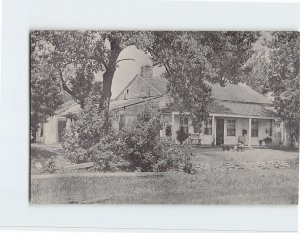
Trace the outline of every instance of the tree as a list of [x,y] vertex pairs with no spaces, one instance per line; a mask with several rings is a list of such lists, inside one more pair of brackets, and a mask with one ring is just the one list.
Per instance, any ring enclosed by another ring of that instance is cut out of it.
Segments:
[[124,48],[133,45],[151,54],[154,65],[164,66],[166,71],[164,77],[168,79],[169,83],[168,89],[170,94],[179,101],[191,112],[194,127],[200,127],[201,121],[206,119],[208,115],[208,106],[211,101],[211,88],[209,83],[219,83],[223,85],[227,82],[235,83],[240,81],[241,68],[251,54],[253,42],[257,39],[258,33],[254,32],[185,32],[159,31],[149,32],[127,31],[39,31],[33,32],[32,39],[33,47],[49,65],[55,69],[63,89],[84,106],[84,100],[90,91],[94,72],[103,71],[103,85],[101,89],[101,97],[99,101],[99,111],[109,108],[112,82],[118,63],[122,61],[117,59]]
[[33,47],[48,64],[55,69],[60,81],[62,88],[84,107],[84,101],[89,96],[94,78],[95,72],[103,72],[103,88],[101,88],[101,97],[99,101],[99,109],[108,109],[111,95],[111,87],[114,74],[119,63],[125,60],[130,60],[130,58],[126,59],[118,60],[118,58],[123,49],[131,45],[139,45],[146,33],[142,32],[128,31],[43,31],[34,31],[31,38]]
[[291,123],[299,123],[300,117],[300,76],[299,72],[300,66],[300,34],[297,32],[272,32],[273,39],[266,45],[270,48],[269,59],[270,63],[267,75],[269,80],[269,88],[273,95],[274,99],[274,105],[280,117],[284,120]]
[[171,95],[176,99],[176,102],[181,102],[184,110],[190,111],[194,128],[200,129],[202,121],[207,119],[208,115],[208,107],[212,100],[210,83],[218,83],[224,86],[227,82],[234,83],[241,81],[242,67],[252,54],[253,43],[257,40],[259,33],[255,32],[171,32],[160,31],[152,33],[152,41],[146,49],[151,54],[154,64],[163,65],[166,71],[163,76],[169,81],[168,90]]
[[271,93],[273,100],[273,104],[279,117],[286,122],[291,131],[294,138],[299,139],[300,104],[300,76],[299,72],[300,60],[299,56],[300,52],[300,36],[298,32],[273,32],[271,35],[271,40],[265,42],[265,51],[257,51],[255,55],[247,62],[246,69],[248,69],[246,77],[249,84],[255,89],[261,93]]
[[31,51],[33,60],[40,61],[35,64],[37,67],[41,63],[45,63],[52,68],[53,72],[57,77],[57,81],[63,90],[71,96],[84,108],[85,99],[89,96],[94,80],[94,74],[99,68],[99,64],[90,58],[92,52],[91,51],[94,45],[95,35],[87,31],[50,31],[33,31],[31,34]]
[[269,86],[274,98],[273,104],[278,114],[283,120],[287,122],[287,125],[290,129],[292,139],[299,141],[299,133],[300,111],[300,76],[299,72],[300,66],[300,36],[299,32],[272,32],[273,39],[267,45],[270,49],[270,56],[269,54],[270,65],[268,71]]
[[46,122],[47,118],[53,115],[58,106],[62,104],[62,98],[60,88],[57,84],[56,76],[55,76],[50,68],[45,65],[38,68],[40,69],[33,69],[31,72],[31,78],[30,82],[31,86],[31,99],[30,103],[31,109],[30,127],[32,139],[34,143],[36,139],[36,134],[38,129],[40,125]]
[[245,64],[243,68],[244,72],[243,76],[244,82],[258,92],[262,94],[266,94],[270,92],[269,82],[266,71],[268,70],[270,65],[268,59],[267,51],[265,49],[256,50],[253,54]]

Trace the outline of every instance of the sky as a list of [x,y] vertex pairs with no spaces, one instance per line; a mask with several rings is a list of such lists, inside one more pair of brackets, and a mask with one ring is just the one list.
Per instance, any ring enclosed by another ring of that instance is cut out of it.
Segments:
[[[123,50],[119,56],[118,60],[131,58],[129,59],[134,59],[134,61],[130,60],[126,61],[122,61],[118,63],[118,66],[115,73],[112,84],[112,99],[114,99],[123,89],[135,76],[136,74],[140,73],[140,68],[144,65],[152,65],[152,62],[150,58],[150,54],[145,54],[144,51],[138,49],[134,46],[129,46]],[[158,76],[165,71],[162,67],[154,67],[153,70],[153,76]],[[98,72],[96,80],[97,79],[101,80],[102,78],[103,73],[99,73]]]

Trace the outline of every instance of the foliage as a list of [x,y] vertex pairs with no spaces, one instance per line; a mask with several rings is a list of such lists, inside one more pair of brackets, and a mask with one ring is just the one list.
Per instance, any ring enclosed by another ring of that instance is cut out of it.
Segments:
[[270,53],[269,57],[270,65],[268,71],[268,75],[270,90],[272,92],[274,99],[273,103],[280,117],[284,120],[290,123],[298,124],[300,120],[300,76],[299,72],[300,54],[300,36],[299,32],[275,32],[272,34],[273,38],[267,45],[270,49]]
[[169,139],[164,139],[160,138],[159,133],[162,128],[161,115],[150,106],[146,106],[137,116],[137,121],[130,127],[125,128],[121,133],[120,140],[120,153],[128,163],[128,168],[130,171],[134,171],[138,170],[143,172],[148,171],[165,171],[178,168],[180,164],[182,165],[184,170],[188,171],[191,166],[190,160],[191,152],[187,147],[177,145]]
[[269,64],[267,58],[267,52],[265,49],[256,50],[253,54],[245,64],[243,68],[244,71],[243,76],[244,82],[258,92],[262,94],[267,94],[269,91],[269,82],[266,71],[268,70],[270,65]]
[[[139,46],[142,42],[144,37],[145,32],[127,31],[82,31],[78,30],[74,31],[44,30],[46,31],[33,31],[31,34],[31,50],[32,56],[45,62],[54,69],[59,79],[60,84],[62,88],[84,107],[84,103],[91,90],[91,86],[94,80],[94,74],[98,72],[103,72],[103,88],[98,90],[102,97],[99,100],[99,109],[108,108],[111,95],[111,87],[114,74],[118,65],[122,60],[118,60],[119,55],[123,49],[131,45],[135,45]],[[35,63],[38,67],[39,62]]]
[[90,58],[94,44],[95,35],[87,31],[53,31],[46,30],[42,31],[33,31],[31,34],[31,52],[32,56],[35,61],[35,66],[39,67],[42,61],[44,63],[51,67],[54,73],[57,77],[57,83],[61,86],[63,90],[71,96],[83,106],[85,99],[89,96],[94,80],[94,74],[99,68],[99,64]]
[[119,55],[126,47],[134,45],[138,48],[150,53],[152,57],[154,65],[164,66],[166,70],[165,76],[169,81],[169,91],[176,98],[182,99],[184,104],[192,113],[193,124],[197,126],[207,117],[207,107],[210,102],[211,89],[208,83],[219,83],[223,85],[227,82],[238,82],[240,78],[240,68],[250,56],[253,42],[257,39],[258,33],[254,32],[185,32],[157,31],[151,32],[145,31],[34,31],[31,36],[31,49],[33,54],[46,62],[55,69],[63,89],[82,104],[89,93],[93,74],[99,71],[103,72],[103,86],[99,103],[99,109],[108,108],[111,95],[111,85],[117,66],[123,60],[118,60]]
[[95,104],[97,97],[91,96],[88,100],[83,110],[78,114],[77,119],[71,126],[67,131],[64,137],[63,146],[67,154],[71,161],[78,163],[79,162],[91,161],[91,153],[89,153],[89,149],[98,144],[102,140],[109,137],[113,134],[112,125],[112,117],[110,112],[106,110],[99,112]]
[[56,163],[55,158],[54,156],[50,156],[52,157],[46,161],[44,167],[44,171],[48,173],[54,173],[56,169]]
[[30,112],[31,116],[30,119],[30,126],[31,134],[33,138],[33,141],[35,141],[36,133],[39,127],[43,123],[45,123],[48,117],[52,116],[59,105],[62,104],[62,98],[61,94],[60,89],[56,82],[57,81],[56,77],[53,73],[52,69],[45,65],[44,65],[36,69],[32,69],[30,82],[31,98]]
[[165,130],[165,135],[168,137],[172,136],[172,126],[169,124],[167,124]]
[[257,40],[259,33],[255,32],[186,32],[182,31],[178,32],[156,31],[152,33],[152,41],[146,49],[151,54],[154,64],[164,66],[166,71],[163,76],[169,81],[168,92],[175,98],[177,103],[181,102],[182,110],[190,111],[194,128],[200,130],[202,121],[207,119],[208,115],[208,106],[211,102],[211,88],[209,83],[218,83],[224,86],[226,82],[235,83],[241,81],[242,67],[252,54],[253,43]]
[[180,129],[176,132],[177,134],[177,139],[180,143],[181,144],[187,139],[189,135],[184,131],[184,127],[180,127]]
[[299,32],[272,32],[270,40],[265,41],[265,50],[256,52],[246,65],[245,69],[247,70],[246,75],[248,85],[249,84],[255,89],[261,93],[271,93],[273,100],[273,104],[280,118],[287,122],[287,126],[291,129],[292,134],[298,141],[299,135],[300,107],[300,76],[299,72],[300,50],[300,37]]

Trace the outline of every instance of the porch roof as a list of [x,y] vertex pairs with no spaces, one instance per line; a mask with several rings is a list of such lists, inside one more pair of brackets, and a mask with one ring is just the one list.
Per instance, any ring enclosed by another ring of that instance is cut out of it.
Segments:
[[[276,113],[274,109],[270,104],[266,104],[250,103],[221,100],[214,100],[209,106],[209,114],[230,115],[242,116],[257,117],[272,118],[276,117]],[[181,107],[179,103],[173,103],[166,108],[165,107],[164,112],[171,112],[183,110],[181,111],[188,111],[183,107]]]
[[275,108],[268,104],[266,104],[248,103],[227,101],[215,100],[209,107],[209,113],[214,114],[218,114],[239,115],[253,116],[262,117],[269,117],[273,118],[276,117],[276,113],[274,109]]

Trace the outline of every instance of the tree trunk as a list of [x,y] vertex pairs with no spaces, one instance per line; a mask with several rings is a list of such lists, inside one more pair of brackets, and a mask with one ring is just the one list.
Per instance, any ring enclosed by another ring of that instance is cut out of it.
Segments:
[[99,110],[101,111],[105,109],[109,109],[111,95],[112,95],[111,91],[112,81],[114,76],[115,70],[115,68],[111,70],[110,69],[106,70],[106,71],[103,75],[103,82],[102,93],[99,105]]
[[106,71],[103,75],[103,82],[102,93],[99,105],[99,111],[106,110],[104,109],[109,109],[111,95],[112,95],[111,91],[112,83],[113,78],[116,70],[117,60],[120,53],[122,51],[119,40],[116,39],[110,40],[111,54],[108,64],[108,65],[104,66],[106,67]]

